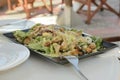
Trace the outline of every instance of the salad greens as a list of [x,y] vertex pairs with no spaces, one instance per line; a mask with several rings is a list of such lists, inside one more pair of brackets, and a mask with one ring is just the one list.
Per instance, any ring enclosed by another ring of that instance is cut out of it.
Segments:
[[66,29],[62,27],[58,28],[57,28],[52,25],[47,25],[37,24],[35,25],[31,28],[31,29],[26,32],[19,30],[14,32],[14,35],[16,39],[20,42],[24,44],[31,49],[39,51],[44,52],[43,55],[54,57],[58,57],[62,56],[71,55],[79,56],[81,55],[93,53],[98,51],[103,47],[102,44],[102,39],[97,37],[93,36],[82,35],[82,31],[80,30],[70,29]]

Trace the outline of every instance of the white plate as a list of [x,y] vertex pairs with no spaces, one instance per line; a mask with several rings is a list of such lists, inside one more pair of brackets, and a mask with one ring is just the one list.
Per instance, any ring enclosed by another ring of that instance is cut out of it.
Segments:
[[12,32],[18,30],[22,30],[31,28],[35,23],[31,21],[25,20],[27,21],[18,22],[18,21],[10,24],[8,25],[0,26],[0,33],[5,33]]
[[0,71],[6,70],[14,67],[22,63],[26,60],[27,60],[30,54],[29,50],[24,46],[19,44],[11,43],[0,43]]

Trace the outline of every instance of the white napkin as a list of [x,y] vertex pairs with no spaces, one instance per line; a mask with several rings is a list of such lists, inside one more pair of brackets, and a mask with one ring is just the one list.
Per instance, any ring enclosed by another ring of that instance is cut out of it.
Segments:
[[115,57],[109,56],[105,57],[93,56],[94,57],[85,58],[87,59],[80,60],[79,65],[79,66],[81,70],[84,74],[85,75],[87,76],[88,80],[119,80],[120,72],[120,66],[119,68],[120,65],[119,60]]
[[115,48],[114,48],[110,50],[105,52],[105,53],[99,55],[97,56],[104,57],[108,57],[112,56],[115,57],[120,58],[120,52],[119,54],[120,49],[117,47]]

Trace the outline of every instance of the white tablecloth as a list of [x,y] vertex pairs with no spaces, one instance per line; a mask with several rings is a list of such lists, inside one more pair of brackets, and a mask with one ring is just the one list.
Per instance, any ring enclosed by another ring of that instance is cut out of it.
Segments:
[[[28,60],[27,60],[23,63],[16,67],[5,71],[0,72],[0,80],[80,80],[79,74],[78,74],[72,66],[73,65],[68,64],[64,65],[57,64],[50,61],[48,61],[40,57],[39,55],[31,54],[31,55]],[[89,80],[120,80],[120,65],[118,59],[116,58],[120,56],[120,54],[118,52],[119,49],[117,48],[115,48],[111,50],[104,53],[105,54],[95,56],[80,60],[79,65],[80,68],[83,73],[88,79]],[[3,42],[1,43],[11,42],[8,38],[4,37],[1,33],[0,38],[0,43]]]

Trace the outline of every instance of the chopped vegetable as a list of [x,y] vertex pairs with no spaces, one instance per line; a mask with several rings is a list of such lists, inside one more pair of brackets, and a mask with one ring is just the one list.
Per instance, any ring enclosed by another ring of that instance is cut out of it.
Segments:
[[88,35],[84,36],[82,35],[82,31],[80,30],[71,29],[70,31],[70,29],[60,28],[56,28],[52,25],[48,25],[36,24],[36,25],[31,28],[31,29],[26,32],[22,31],[15,31],[14,34],[15,38],[20,42],[26,45],[27,46],[31,49],[44,52],[43,55],[54,57],[58,57],[68,55],[73,55],[77,56],[81,55],[80,56],[85,54],[89,54],[95,52],[96,52],[102,48],[102,39],[94,36],[86,36]]

